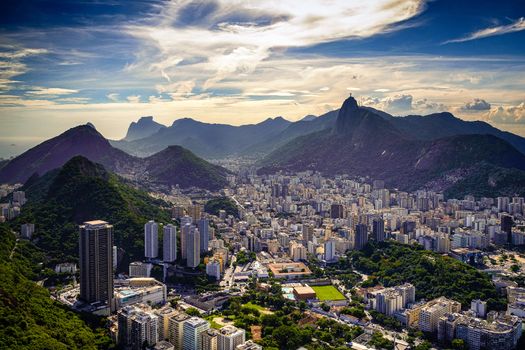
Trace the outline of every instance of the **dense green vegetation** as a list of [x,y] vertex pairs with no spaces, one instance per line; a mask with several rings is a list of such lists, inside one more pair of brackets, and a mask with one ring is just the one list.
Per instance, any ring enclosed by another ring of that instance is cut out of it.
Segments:
[[[241,297],[234,297],[230,300],[226,309],[222,312],[222,316],[233,321],[234,325],[247,330],[249,336],[251,326],[261,326],[262,339],[257,341],[267,349],[294,350],[302,346],[313,349],[347,349],[346,344],[362,333],[362,329],[358,327],[352,327],[327,318],[311,318],[300,308],[295,307],[294,303],[284,300],[279,284],[271,282],[270,292],[257,291],[254,287]],[[264,310],[263,306],[269,309]]]
[[407,282],[412,283],[416,289],[416,298],[432,299],[440,296],[444,296],[459,301],[464,307],[468,306],[473,299],[488,300],[489,309],[501,310],[505,308],[506,301],[498,296],[489,276],[466,264],[452,258],[424,250],[421,246],[416,245],[412,246],[391,242],[371,242],[361,251],[353,251],[348,254],[354,266],[357,270],[370,275],[386,287],[394,286]]
[[218,216],[220,210],[225,210],[227,215],[231,215],[237,218],[239,217],[239,213],[238,208],[235,202],[231,199],[227,197],[219,197],[210,200],[206,203],[204,209],[207,213]]
[[256,254],[255,252],[240,250],[236,255],[236,259],[235,264],[238,265],[244,265],[250,262],[252,262],[256,260]]
[[0,349],[94,349],[111,347],[111,341],[102,328],[98,328],[95,332],[86,325],[79,316],[51,299],[48,291],[28,279],[31,278],[38,278],[40,271],[38,259],[43,258],[43,253],[26,241],[15,241],[15,236],[6,225],[0,223]]
[[74,157],[58,171],[52,172],[38,179],[33,179],[24,187],[30,200],[23,208],[22,213],[13,223],[13,228],[18,230],[20,224],[30,222],[35,224],[35,236],[38,247],[45,251],[51,263],[77,260],[78,252],[78,225],[87,220],[99,219],[104,220],[114,225],[114,244],[125,251],[125,261],[143,256],[143,244],[142,233],[144,223],[152,218],[165,223],[170,220],[169,215],[159,208],[164,203],[151,197],[146,193],[124,183],[122,179],[106,171],[101,165],[93,163],[82,157]]

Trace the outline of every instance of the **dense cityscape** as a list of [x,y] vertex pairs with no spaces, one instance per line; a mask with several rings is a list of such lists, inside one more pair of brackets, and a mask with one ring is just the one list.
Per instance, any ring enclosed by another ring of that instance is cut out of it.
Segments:
[[278,0],[19,0],[0,2],[0,350],[525,350],[525,0]]
[[[143,240],[144,252],[140,260],[127,263],[119,258],[119,246],[113,245],[115,230],[111,223],[100,220],[88,221],[79,226],[79,264],[64,260],[54,266],[54,275],[66,283],[52,289],[54,298],[74,310],[107,316],[107,328],[112,340],[124,348],[183,349],[202,349],[323,348],[352,347],[356,349],[385,348],[404,348],[428,349],[434,346],[475,349],[495,348],[515,349],[522,334],[522,319],[525,315],[525,290],[522,272],[525,262],[521,247],[525,244],[524,197],[444,199],[442,194],[428,191],[406,192],[386,188],[382,180],[351,179],[346,176],[328,178],[310,171],[290,175],[280,174],[259,176],[249,168],[228,177],[229,186],[211,197],[176,189],[164,197],[173,201],[168,222],[149,221],[144,225]],[[447,265],[465,270],[465,275],[449,271],[451,280],[431,282],[417,276],[417,269],[428,269],[425,264]],[[2,220],[16,220],[17,215],[24,212],[25,192],[4,185],[2,196],[13,190],[11,203],[2,205]],[[396,250],[407,250],[419,255],[413,266],[390,255]],[[20,225],[19,239],[32,240],[38,222]],[[473,282],[461,279],[471,275],[482,280],[474,288]],[[377,253],[383,250],[390,253],[383,258]],[[341,337],[334,336],[334,328],[340,329]],[[404,272],[415,267],[414,275]],[[480,279],[478,270],[488,277]]]

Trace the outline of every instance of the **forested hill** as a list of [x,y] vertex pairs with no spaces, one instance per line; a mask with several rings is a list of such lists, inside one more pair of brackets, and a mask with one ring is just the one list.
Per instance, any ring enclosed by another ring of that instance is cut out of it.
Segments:
[[145,192],[136,189],[126,184],[116,175],[106,171],[102,165],[94,163],[83,157],[79,156],[70,160],[58,171],[53,171],[39,178],[33,178],[23,187],[30,201],[22,208],[22,214],[12,223],[16,226],[29,222],[35,224],[35,237],[37,244],[50,258],[52,262],[76,261],[78,254],[78,225],[85,221],[97,219],[104,220],[114,225],[114,244],[124,250],[125,262],[143,256],[143,225],[149,220],[154,219],[161,222],[168,222],[171,218],[161,207],[167,204],[151,197]]
[[369,275],[369,280],[378,282],[387,287],[398,285],[407,282],[412,283],[416,289],[416,299],[425,299],[429,300],[441,296],[445,296],[460,302],[464,308],[469,306],[472,300],[479,299],[487,301],[490,310],[496,309],[500,310],[505,308],[506,301],[498,296],[496,289],[488,275],[474,268],[455,259],[425,250],[420,245],[405,245],[394,242],[384,242],[380,243],[370,242],[364,250],[348,252],[354,268]]
[[57,302],[51,299],[47,290],[28,279],[38,277],[39,269],[37,261],[44,256],[31,243],[24,241],[17,241],[13,232],[4,224],[0,224],[0,349],[16,350],[21,349],[59,349],[102,349],[112,347],[111,339],[105,334],[103,329],[99,329],[95,332],[84,323],[80,317]]

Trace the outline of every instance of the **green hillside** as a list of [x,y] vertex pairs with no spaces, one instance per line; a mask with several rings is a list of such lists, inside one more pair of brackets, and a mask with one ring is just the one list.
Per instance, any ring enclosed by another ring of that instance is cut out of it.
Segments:
[[38,277],[39,269],[37,263],[39,258],[43,258],[43,254],[28,242],[22,241],[16,242],[15,236],[5,224],[0,224],[0,349],[98,349],[111,347],[111,341],[102,328],[95,332],[84,323],[80,317],[51,299],[47,290],[28,279]]
[[78,156],[70,160],[58,171],[51,172],[38,179],[33,179],[24,187],[30,200],[23,208],[21,216],[14,221],[14,227],[27,222],[35,223],[35,236],[38,247],[45,251],[51,262],[76,261],[78,254],[78,225],[87,220],[99,219],[104,220],[114,225],[114,244],[125,251],[125,260],[143,258],[143,225],[152,218],[167,223],[171,217],[160,207],[167,204],[152,198],[146,193],[125,184],[121,178],[105,170],[103,166],[93,163],[85,158]]

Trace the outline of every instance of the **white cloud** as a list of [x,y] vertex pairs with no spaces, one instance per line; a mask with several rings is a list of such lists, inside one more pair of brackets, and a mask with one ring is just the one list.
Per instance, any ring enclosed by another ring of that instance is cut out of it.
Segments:
[[359,98],[359,103],[362,105],[372,107],[390,113],[399,115],[419,113],[421,114],[425,114],[447,110],[447,107],[441,103],[438,103],[430,101],[426,98],[416,99],[410,94],[399,94],[397,95],[389,96],[382,98],[366,96]]
[[61,95],[65,95],[77,93],[80,91],[72,89],[56,88],[35,87],[33,90],[27,91],[27,94],[36,95],[56,96]]
[[141,103],[140,95],[129,95],[131,96],[127,96],[127,98],[126,98],[128,102],[133,103]]
[[494,36],[525,30],[525,18],[523,16],[517,20],[507,25],[498,26],[482,29],[469,34],[463,37],[446,41],[445,40],[444,44],[453,43],[457,43],[462,42],[484,38]]
[[12,79],[12,78],[26,73],[31,69],[23,62],[23,59],[32,56],[48,53],[48,51],[44,49],[34,49],[26,48],[6,47],[7,51],[0,52],[0,91],[4,91],[11,90],[15,84],[20,82]]
[[[132,26],[127,27],[127,33],[143,41],[143,50],[148,53],[138,54],[139,61],[129,66],[130,70],[146,67],[164,77],[168,82],[187,79],[190,73],[181,78],[181,62],[198,62],[184,65],[184,71],[194,72],[203,77],[201,88],[206,91],[225,79],[239,79],[252,73],[265,61],[273,59],[281,53],[283,48],[302,47],[330,41],[355,37],[362,38],[395,30],[398,23],[405,21],[419,14],[424,8],[425,0],[404,0],[393,2],[389,0],[368,1],[350,0],[331,1],[330,4],[320,0],[304,0],[299,7],[296,1],[276,0],[265,1],[259,0],[236,0],[198,1],[183,0],[169,3],[160,14],[155,17],[161,19],[156,25]],[[156,49],[156,53],[151,54],[152,48]]]
[[501,106],[493,108],[488,114],[487,116],[489,120],[496,123],[507,124],[525,124],[525,102],[523,102],[518,105]]
[[105,96],[110,100],[114,102],[118,102],[119,100],[119,94],[117,93],[110,93]]

